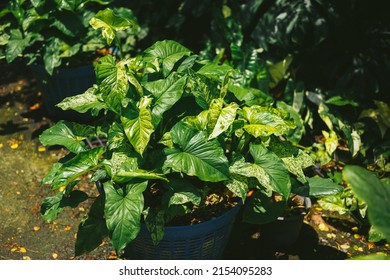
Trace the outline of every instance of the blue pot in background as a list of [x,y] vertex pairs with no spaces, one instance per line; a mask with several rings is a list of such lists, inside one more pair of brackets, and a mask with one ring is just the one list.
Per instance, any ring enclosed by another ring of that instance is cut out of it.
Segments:
[[38,87],[42,92],[47,113],[52,119],[60,119],[84,122],[93,119],[89,113],[82,114],[72,110],[65,111],[55,105],[59,103],[66,97],[77,95],[83,93],[95,83],[96,83],[96,79],[94,69],[92,65],[89,65],[72,68],[59,68],[55,69],[52,76],[47,73],[43,65],[32,65],[32,71],[36,79]]

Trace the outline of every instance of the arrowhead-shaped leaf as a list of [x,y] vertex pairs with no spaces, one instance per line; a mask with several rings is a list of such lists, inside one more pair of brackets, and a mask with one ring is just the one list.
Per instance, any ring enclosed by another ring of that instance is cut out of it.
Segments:
[[266,189],[274,191],[282,195],[286,198],[288,198],[290,193],[291,187],[289,174],[287,169],[277,155],[270,151],[261,144],[250,144],[250,153],[254,159],[254,163],[245,162],[243,158],[236,161],[230,168],[230,173],[237,174],[247,177],[253,177],[257,179],[261,185],[263,185]]
[[168,148],[164,149],[167,158],[164,164],[164,167],[173,169],[173,171],[186,173],[187,175],[196,176],[201,180],[214,182],[223,181],[229,179],[229,172],[228,161],[222,149],[216,140],[207,141],[207,137],[205,132],[197,131],[182,123],[178,123],[172,128],[171,133],[172,140],[175,145],[175,148]]
[[145,56],[144,58],[146,62],[153,62],[156,60],[161,62],[164,76],[167,77],[174,67],[175,63],[185,56],[189,56],[191,53],[191,51],[177,42],[169,40],[165,40],[163,41],[159,41],[146,50],[145,51]]
[[180,77],[178,74],[173,73],[165,79],[149,82],[145,84],[145,89],[149,91],[154,96],[152,113],[153,117],[153,122],[156,128],[159,123],[162,117],[164,112],[170,109],[181,97],[183,93],[187,78],[184,76]]
[[135,22],[129,19],[120,16],[114,13],[114,11],[108,8],[104,10],[99,11],[94,17],[92,17],[89,23],[95,29],[102,29],[102,35],[106,40],[108,45],[111,45],[112,41],[116,38],[116,31],[120,31],[132,27],[136,26]]
[[53,126],[44,131],[39,137],[40,142],[46,146],[51,145],[59,145],[63,146],[73,153],[79,153],[87,149],[85,144],[83,141],[86,137],[94,134],[94,129],[91,127],[86,125],[76,124],[65,121],[59,121]]
[[130,110],[126,110],[126,111],[121,118],[122,124],[126,135],[132,145],[137,152],[142,155],[149,142],[151,134],[154,132],[154,127],[152,123],[152,114],[149,106],[152,100],[145,96],[140,101],[137,110],[139,111],[134,110],[133,109],[131,113]]
[[141,224],[141,216],[144,206],[144,200],[143,193],[147,186],[147,181],[139,183],[134,183],[126,185],[126,187],[115,187],[110,182],[104,183],[104,190],[106,195],[105,212],[106,222],[111,238],[113,246],[118,253],[125,248],[127,244],[137,237]]

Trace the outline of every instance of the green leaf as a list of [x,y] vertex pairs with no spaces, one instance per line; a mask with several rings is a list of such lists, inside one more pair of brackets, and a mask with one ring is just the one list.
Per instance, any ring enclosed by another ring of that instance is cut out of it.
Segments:
[[332,195],[340,194],[342,193],[344,188],[341,186],[333,182],[331,179],[327,178],[323,178],[316,176],[317,177],[307,178],[307,180],[309,189],[308,196],[315,197],[322,197]]
[[48,45],[46,46],[43,57],[44,62],[46,71],[51,75],[53,74],[54,69],[60,66],[61,64],[60,49],[61,51],[61,43],[60,39],[56,38],[54,38],[54,39],[50,41]]
[[45,130],[39,137],[40,142],[45,146],[51,145],[59,145],[63,146],[73,153],[79,153],[86,150],[87,148],[83,140],[87,137],[94,134],[94,128],[86,125],[77,124],[65,121],[59,121],[53,126]]
[[106,108],[104,103],[100,101],[97,95],[98,89],[96,86],[92,86],[94,87],[89,88],[86,92],[78,95],[67,97],[58,104],[56,105],[59,107],[63,110],[69,110],[71,109],[76,111],[80,113],[84,113],[91,109],[91,110],[98,111]]
[[360,166],[354,166],[350,165],[345,167],[343,171],[343,179],[350,184],[352,189],[356,196],[366,202],[368,206],[368,217],[371,224],[384,235],[387,240],[390,241],[390,185],[386,182],[384,183],[373,173]]
[[237,196],[239,197],[245,202],[246,197],[249,189],[248,178],[237,174],[231,174],[232,179],[230,180],[225,182],[227,188],[233,193]]
[[75,255],[78,256],[84,253],[90,252],[99,246],[102,242],[105,237],[108,236],[108,231],[105,220],[104,215],[105,195],[100,195],[94,201],[86,218],[79,224],[75,248]]
[[124,18],[114,13],[114,11],[109,8],[100,11],[92,17],[89,23],[95,29],[102,29],[102,35],[106,40],[108,45],[111,45],[112,41],[116,38],[116,32],[119,31],[124,30],[131,27],[135,27],[137,25],[130,19]]
[[219,65],[211,62],[209,63],[208,63],[198,70],[197,73],[211,78],[215,79],[222,82],[225,76],[229,71],[233,71],[234,69],[230,66],[226,64]]
[[118,114],[120,114],[122,106],[122,101],[124,100],[129,89],[128,79],[130,75],[126,70],[126,65],[125,61],[116,62],[114,57],[110,55],[106,55],[98,60],[95,66],[96,78],[98,83],[99,89],[103,94],[102,99],[103,97],[104,102],[109,109]]
[[310,156],[301,150],[293,146],[287,141],[276,141],[270,141],[270,148],[283,162],[287,168],[289,172],[297,176],[301,181],[306,181],[306,177],[303,171],[306,168],[314,165],[314,162]]
[[136,238],[140,230],[140,221],[144,206],[144,200],[143,193],[147,186],[147,181],[130,183],[123,187],[116,187],[109,182],[104,183],[104,190],[106,195],[105,210],[106,223],[110,234],[113,246],[118,253],[125,248],[127,244]]
[[350,105],[354,107],[358,107],[360,105],[357,102],[352,100],[346,99],[340,96],[332,96],[331,98],[327,99],[325,103],[328,104],[339,106],[341,106]]
[[154,245],[156,246],[163,238],[164,234],[164,227],[165,221],[164,216],[165,214],[163,210],[152,209],[148,208],[146,216],[145,219],[145,223],[149,232]]
[[262,224],[269,223],[275,220],[280,216],[281,216],[286,208],[286,202],[282,200],[283,201],[275,202],[272,197],[268,197],[260,191],[257,191],[254,195],[247,200],[243,215],[243,221],[247,223],[256,224]]
[[182,96],[187,79],[186,75],[181,77],[174,72],[165,79],[149,82],[144,85],[145,89],[149,91],[154,97],[152,108],[152,113],[154,126],[157,127],[162,117],[164,112],[170,109]]
[[126,135],[132,145],[141,156],[148,145],[151,135],[154,131],[154,127],[152,121],[152,114],[149,106],[153,100],[151,98],[144,96],[140,101],[138,105],[138,111],[133,111],[127,110],[121,118],[122,124]]
[[173,171],[186,173],[188,175],[195,176],[204,181],[217,182],[227,180],[229,177],[229,172],[228,161],[222,149],[216,140],[207,141],[207,135],[203,132],[197,131],[182,123],[178,123],[172,128],[171,133],[172,140],[175,145],[175,148],[165,148],[164,151],[167,156],[164,167],[173,169]]
[[385,238],[381,232],[377,230],[374,226],[371,226],[371,227],[368,233],[368,241],[371,242],[379,242]]
[[139,159],[137,154],[132,156],[124,152],[113,152],[112,156],[110,160],[105,160],[103,164],[104,164],[107,172],[110,176],[114,182],[121,183],[129,182],[134,179],[154,179],[167,180],[163,174],[160,174],[150,171],[139,169],[138,164]]
[[124,133],[122,125],[115,121],[110,125],[108,132],[108,136],[107,143],[109,150],[112,150],[120,147],[124,145],[124,141],[126,137]]
[[162,64],[162,70],[165,77],[167,77],[174,67],[176,63],[185,56],[189,56],[191,53],[191,51],[177,42],[170,40],[166,40],[162,41],[159,41],[147,49],[145,52],[144,61],[154,63],[157,59],[157,61]]
[[58,169],[52,181],[52,189],[56,189],[69,184],[82,175],[92,170],[98,168],[99,160],[105,149],[105,147],[99,147],[97,148],[81,152],[74,157],[68,161],[62,164]]
[[275,87],[279,84],[280,81],[284,79],[287,73],[288,69],[291,64],[293,59],[291,55],[288,55],[285,59],[277,63],[268,66],[268,70],[271,77],[272,81],[270,81],[269,85],[271,89]]
[[74,208],[78,206],[82,202],[88,199],[88,195],[81,191],[76,190],[66,194],[63,192],[59,192],[56,196],[50,197],[45,198],[41,205],[40,211],[44,220],[50,222],[56,220],[59,214],[63,211],[64,207],[70,207]]
[[186,180],[181,180],[175,179],[177,180],[172,180],[166,184],[169,190],[164,196],[163,200],[167,207],[168,208],[174,205],[180,205],[185,204],[190,202],[193,204],[198,206],[201,202],[201,195],[199,189]]
[[293,107],[289,105],[282,101],[278,101],[277,103],[277,107],[284,110],[289,113],[290,117],[293,119],[296,126],[295,129],[291,129],[286,135],[287,139],[292,142],[298,144],[302,138],[305,132],[305,128],[304,123],[299,113],[293,109]]
[[229,129],[236,117],[237,111],[239,107],[236,103],[233,102],[223,107],[223,99],[214,99],[210,105],[208,117],[208,123],[207,123],[209,134],[208,141],[217,137],[222,133]]
[[242,158],[240,158],[233,163],[230,168],[230,173],[236,174],[250,178],[252,177],[257,179],[260,184],[268,190],[274,191],[282,195],[287,199],[289,196],[291,187],[289,174],[287,169],[277,155],[270,151],[262,144],[250,144],[250,152],[254,160],[254,163],[247,162]]
[[319,200],[318,201],[318,205],[319,203],[320,207],[326,210],[333,211],[337,211],[341,216],[349,211],[346,206],[344,202],[344,201],[339,194],[337,195],[333,195],[324,197]]
[[338,146],[338,137],[336,133],[332,130],[331,130],[329,134],[327,131],[322,131],[323,136],[324,134],[325,140],[325,146],[326,150],[329,155],[332,155],[337,148]]
[[6,57],[7,63],[11,63],[14,59],[20,55],[22,55],[25,48],[29,46],[31,37],[26,37],[24,38],[22,33],[20,30],[16,29],[12,29],[10,32],[10,38],[8,39],[8,43],[6,47]]
[[244,130],[255,137],[263,137],[273,135],[279,136],[284,134],[288,132],[288,130],[294,128],[295,126],[292,121],[287,119],[288,116],[286,112],[282,110],[270,107],[263,107],[254,105],[254,106],[242,108],[239,112],[242,116],[247,122],[244,126]]
[[247,106],[259,105],[263,105],[264,106],[272,104],[274,102],[273,98],[269,95],[258,89],[246,87],[239,86],[231,84],[230,84],[228,88],[229,91],[233,93],[236,98],[240,101],[244,102]]

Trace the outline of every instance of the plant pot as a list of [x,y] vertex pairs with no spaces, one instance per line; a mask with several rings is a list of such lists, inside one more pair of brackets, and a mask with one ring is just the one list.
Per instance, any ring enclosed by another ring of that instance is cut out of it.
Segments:
[[306,197],[297,196],[303,203],[304,207],[303,211],[299,214],[287,217],[278,217],[278,219],[270,223],[260,225],[260,232],[262,240],[268,244],[274,246],[281,248],[289,247],[295,243],[298,239],[303,223],[304,218],[311,206],[311,202],[310,198]]
[[157,246],[154,246],[149,232],[143,223],[141,230],[137,238],[131,242],[125,251],[125,256],[131,259],[153,259],[157,260],[164,259],[181,259],[185,260],[208,259],[219,259],[221,258],[230,235],[231,230],[236,216],[241,206],[241,201],[239,204],[222,215],[218,217],[208,221],[193,225],[185,226],[165,226],[164,237]]
[[82,114],[72,110],[65,111],[55,105],[59,104],[64,98],[83,93],[95,83],[96,79],[94,69],[92,65],[88,65],[72,68],[58,68],[54,71],[52,77],[47,73],[43,65],[32,65],[32,71],[37,81],[38,86],[42,92],[46,109],[49,116],[55,119],[62,119],[74,121],[87,121],[93,119],[88,113]]

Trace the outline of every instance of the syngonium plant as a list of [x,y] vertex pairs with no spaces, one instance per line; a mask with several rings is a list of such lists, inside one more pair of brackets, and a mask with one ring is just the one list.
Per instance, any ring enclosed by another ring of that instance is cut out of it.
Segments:
[[[11,0],[0,12],[0,58],[5,58],[9,64],[19,57],[22,57],[27,65],[34,64],[44,65],[47,72],[52,75],[54,70],[59,67],[72,67],[89,64],[100,55],[99,52],[110,45],[114,37],[116,41],[115,47],[122,46],[126,52],[134,46],[130,39],[136,37],[141,31],[131,10],[121,7],[98,11],[103,7],[109,4],[113,0],[37,0],[33,1],[17,0]],[[102,37],[98,28],[102,28],[107,36]],[[119,44],[120,39],[127,43]]]
[[[61,145],[69,150],[69,154],[54,165],[42,182],[58,192],[55,196],[46,198],[42,203],[41,212],[45,220],[53,221],[66,206],[75,207],[89,196],[76,188],[79,178],[90,173],[90,180],[103,186],[93,203],[87,216],[80,222],[76,244],[76,255],[90,251],[97,247],[106,236],[110,237],[114,248],[119,253],[138,235],[143,221],[157,244],[164,234],[163,227],[175,217],[200,209],[208,211],[206,200],[214,193],[222,193],[221,197],[236,197],[245,201],[249,190],[256,189],[258,194],[269,197],[274,193],[280,194],[286,203],[291,193],[291,178],[296,178],[301,186],[318,185],[318,178],[306,178],[303,170],[312,164],[310,157],[284,140],[283,136],[295,126],[287,112],[274,107],[260,90],[242,85],[242,74],[227,63],[223,64],[203,60],[178,42],[166,40],[157,42],[136,57],[118,60],[110,54],[100,58],[94,66],[98,83],[82,94],[64,99],[58,106],[65,110],[72,109],[82,113],[89,111],[102,117],[93,124],[82,124],[60,121],[42,133],[39,140],[45,145]],[[252,222],[258,214],[264,214],[264,209],[260,196],[254,195],[247,204],[247,219]],[[106,139],[106,145],[95,147],[86,146],[84,139],[98,137]]]

